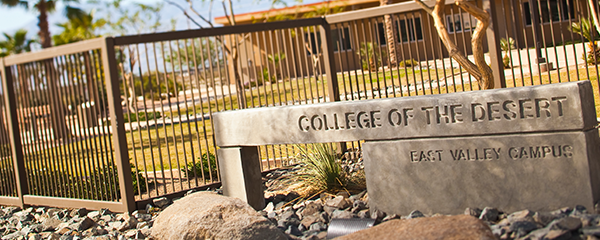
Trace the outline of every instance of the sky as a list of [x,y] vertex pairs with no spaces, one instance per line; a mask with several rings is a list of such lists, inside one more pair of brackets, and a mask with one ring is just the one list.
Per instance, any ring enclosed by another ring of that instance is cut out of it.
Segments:
[[[23,28],[28,30],[28,36],[32,37],[36,36],[38,30],[37,23],[37,14],[33,11],[24,9],[19,7],[9,8],[5,6],[0,6],[0,33],[7,33],[12,34],[17,30]],[[176,28],[178,30],[188,29],[188,23],[186,18],[179,9],[165,2],[161,17],[164,25],[171,26],[171,19],[176,19],[177,23]],[[265,10],[269,9],[271,0],[233,0],[235,14]],[[63,16],[64,5],[59,1],[55,12],[51,14],[49,18],[50,26],[50,30],[52,34],[58,32],[60,28],[56,27],[57,23],[67,21]],[[221,5],[221,1],[214,0],[212,17],[224,16]],[[195,7],[201,14],[208,15],[208,4],[202,5],[202,1],[194,1],[197,2]],[[147,4],[154,4],[163,0],[125,0],[125,2],[135,2]],[[185,0],[173,0],[186,7]],[[303,3],[318,2],[322,0],[305,0]],[[290,0],[288,4],[293,5],[296,1]],[[0,39],[5,39],[1,35]],[[87,0],[81,0],[82,3]],[[36,1],[30,0],[31,3]]]

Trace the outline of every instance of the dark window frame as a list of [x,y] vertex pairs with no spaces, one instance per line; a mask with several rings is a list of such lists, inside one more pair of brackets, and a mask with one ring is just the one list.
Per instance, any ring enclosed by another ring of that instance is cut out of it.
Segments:
[[[552,22],[562,22],[571,20],[575,19],[574,2],[573,0],[541,0],[539,7],[541,11],[539,12],[540,16],[540,23],[545,24],[550,23],[550,19],[552,19]],[[522,16],[524,20],[524,25],[527,27],[531,27],[533,20],[533,15],[531,11],[531,7],[530,2],[524,2],[522,6],[523,11]],[[548,4],[550,4],[550,12],[548,12]],[[559,1],[561,6],[559,7]]]
[[[394,27],[397,33],[396,35],[397,43],[403,44],[404,43],[423,41],[424,37],[421,19],[420,17],[409,18],[397,19],[394,23]],[[387,38],[385,33],[384,24],[383,22],[377,22],[376,25],[376,29],[377,39],[380,46],[387,45]]]

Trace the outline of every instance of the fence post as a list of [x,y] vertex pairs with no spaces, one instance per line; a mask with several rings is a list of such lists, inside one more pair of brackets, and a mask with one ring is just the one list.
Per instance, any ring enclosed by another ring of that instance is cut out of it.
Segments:
[[486,31],[488,46],[489,54],[491,62],[491,67],[493,71],[494,83],[495,88],[506,88],[506,81],[504,71],[504,67],[502,59],[502,51],[500,47],[500,39],[498,27],[498,22],[495,1],[487,0],[482,0],[482,6],[484,10],[490,14],[491,21],[490,25]]
[[4,92],[4,99],[7,110],[6,114],[7,114],[8,133],[10,138],[11,152],[17,189],[17,193],[20,203],[20,207],[24,208],[25,205],[23,196],[29,193],[26,170],[24,163],[24,157],[21,136],[19,130],[16,99],[13,84],[11,69],[5,66],[3,58],[0,58],[0,63],[2,78],[2,85]]
[[[333,102],[336,101],[340,101],[339,86],[337,78],[337,73],[335,64],[335,60],[333,56],[334,43],[331,34],[331,28],[325,17],[322,17],[322,23],[320,26],[320,34],[323,39],[322,43],[323,51],[322,50],[328,89],[329,102]],[[338,143],[338,153],[342,154],[346,152],[347,148],[346,143]]]
[[136,206],[133,189],[133,183],[131,173],[125,130],[123,112],[121,106],[121,98],[119,84],[119,78],[116,59],[114,38],[106,36],[102,51],[102,61],[104,69],[104,74],[107,90],[107,94],[112,133],[112,140],[115,150],[115,156],[121,196],[121,200],[123,204],[124,210],[131,213],[136,210]]

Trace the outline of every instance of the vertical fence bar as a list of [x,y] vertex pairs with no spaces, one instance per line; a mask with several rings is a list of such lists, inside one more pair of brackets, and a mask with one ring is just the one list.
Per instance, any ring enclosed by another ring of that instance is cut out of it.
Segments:
[[119,185],[121,196],[121,201],[123,205],[123,210],[129,212],[133,212],[136,208],[135,198],[134,197],[132,177],[130,173],[129,156],[125,132],[123,113],[121,109],[118,79],[119,79],[115,51],[114,38],[110,37],[106,37],[102,50],[102,55],[103,65],[105,69],[105,81],[107,85],[107,95],[109,106],[109,113],[111,120],[111,126],[116,158],[115,159],[118,172]]
[[[334,48],[334,42],[332,37],[330,25],[325,18],[322,18],[322,23],[319,28],[321,37],[323,38],[322,46],[323,48],[322,52],[327,83],[329,99],[329,102],[340,101],[339,86],[337,79],[337,75],[336,70],[333,50]],[[338,153],[344,154],[347,150],[346,143],[338,143]]]
[[16,182],[17,192],[21,209],[25,206],[23,198],[29,191],[27,181],[21,137],[20,136],[18,128],[17,109],[14,90],[12,76],[10,67],[5,67],[4,59],[0,59],[0,66],[2,69],[2,85],[4,92],[4,100],[8,108],[7,114],[8,130],[10,138],[10,142],[12,146],[11,151]]
[[490,19],[491,23],[486,31],[488,46],[489,54],[491,62],[491,66],[493,71],[494,83],[494,88],[506,88],[506,84],[504,70],[504,66],[502,60],[502,54],[500,46],[499,29],[498,21],[497,16],[498,14],[496,10],[495,2],[488,0],[483,0],[482,2],[484,10],[490,14]]

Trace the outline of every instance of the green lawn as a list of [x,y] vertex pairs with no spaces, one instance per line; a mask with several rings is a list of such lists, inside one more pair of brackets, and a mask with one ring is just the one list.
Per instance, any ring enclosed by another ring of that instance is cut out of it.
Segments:
[[[135,130],[126,133],[129,154],[132,164],[142,171],[147,171],[184,168],[185,163],[197,162],[202,154],[208,152],[215,153],[212,124],[210,120],[200,120],[195,122],[181,123]],[[108,153],[100,151],[112,140],[105,135],[44,150],[26,147],[26,151],[35,153],[29,155],[28,166],[34,169],[50,168],[55,169],[65,169],[72,172],[86,173],[92,171],[94,167],[106,164],[106,160],[96,161],[90,166],[82,164],[90,159],[104,159]],[[459,70],[444,70],[438,69],[422,70],[401,69],[397,70],[361,75],[347,74],[338,74],[340,92],[370,91],[374,89],[382,89],[389,86],[415,85],[427,80],[445,77],[451,81],[453,74],[457,74]],[[304,78],[264,85],[244,92],[249,106],[257,107],[295,100],[301,101],[326,95],[327,88],[326,82],[312,78]],[[211,100],[195,107],[179,110],[184,114],[206,113],[234,109],[238,109],[237,96],[233,95]],[[293,156],[299,151],[292,146],[280,146],[260,147],[261,157],[275,160],[264,164],[265,169],[284,164],[288,155]],[[560,74],[562,80],[591,79],[595,92],[596,111],[600,113],[600,102],[596,68],[591,67],[576,69],[572,68],[569,72],[562,70]],[[558,82],[558,71],[553,71],[541,76],[507,79],[507,87],[534,85]],[[465,84],[402,93],[395,96],[408,96],[478,90],[477,84]],[[164,116],[171,117],[178,115],[178,111],[164,113]]]

